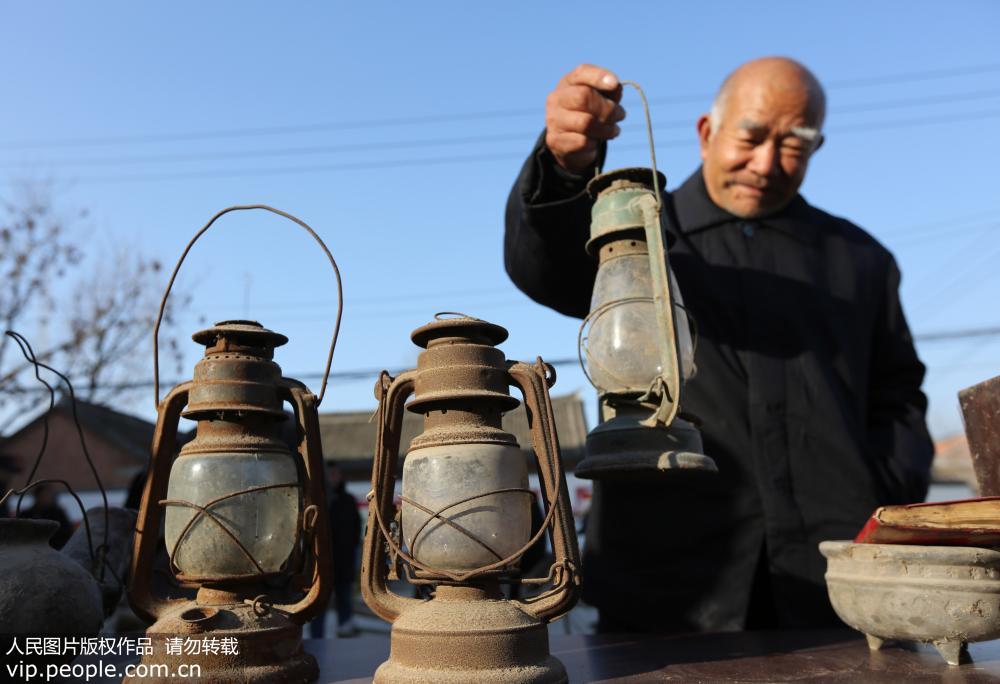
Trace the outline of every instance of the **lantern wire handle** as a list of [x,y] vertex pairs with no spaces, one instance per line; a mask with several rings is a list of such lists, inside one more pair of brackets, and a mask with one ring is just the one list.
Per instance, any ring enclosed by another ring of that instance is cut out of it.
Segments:
[[636,89],[642,101],[646,123],[647,133],[651,157],[651,162],[653,179],[652,180],[655,195],[657,215],[662,212],[661,191],[659,187],[652,125],[651,120],[650,110],[647,99],[643,90],[639,84],[630,80],[621,80],[622,85],[629,85]]
[[[75,393],[72,383],[67,376],[46,363],[38,360],[31,345],[25,337],[17,332],[9,330],[4,333],[16,342],[26,360],[34,366],[35,377],[49,392],[49,407],[43,415],[43,435],[40,448],[24,487],[5,491],[0,499],[1,505],[12,495],[18,495],[15,511],[15,517],[19,516],[24,495],[39,486],[50,484],[61,484],[75,500],[81,510],[82,522],[85,529],[89,554],[93,563],[101,562],[99,580],[103,581],[103,573],[105,568],[109,569],[121,585],[121,580],[107,562],[106,555],[108,548],[108,501],[106,491],[89,452],[79,418]],[[66,385],[68,389],[74,423],[78,434],[82,451],[101,494],[104,506],[104,526],[103,543],[95,548],[86,509],[73,487],[65,480],[54,478],[33,480],[46,453],[49,437],[49,429],[48,418],[55,405],[55,390],[39,373],[40,368],[46,369],[59,377]]]
[[343,309],[343,296],[341,275],[335,259],[324,242],[310,226],[300,219],[284,211],[262,204],[231,206],[216,213],[194,236],[188,243],[173,270],[161,302],[153,333],[154,375],[154,396],[155,408],[159,409],[159,378],[158,333],[165,311],[166,303],[177,275],[186,257],[196,242],[219,218],[228,213],[236,211],[244,211],[258,209],[270,212],[294,222],[310,234],[323,250],[333,269],[337,285],[337,298],[338,308],[331,343],[328,354],[321,388],[316,403],[317,407],[322,401],[329,377],[335,348],[339,334]]

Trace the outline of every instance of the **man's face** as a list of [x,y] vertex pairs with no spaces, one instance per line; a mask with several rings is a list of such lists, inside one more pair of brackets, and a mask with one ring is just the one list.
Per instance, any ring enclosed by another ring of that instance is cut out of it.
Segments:
[[704,176],[710,197],[716,204],[733,214],[745,218],[760,217],[780,210],[793,199],[805,176],[809,157],[823,142],[816,128],[816,115],[810,112],[808,91],[803,88],[776,87],[761,79],[734,84],[725,102],[719,124],[713,131],[710,117],[706,115],[699,119],[698,125]]

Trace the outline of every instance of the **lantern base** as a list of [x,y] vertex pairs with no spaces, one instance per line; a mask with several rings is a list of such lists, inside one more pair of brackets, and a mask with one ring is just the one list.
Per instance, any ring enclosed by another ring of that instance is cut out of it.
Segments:
[[675,418],[668,428],[652,427],[643,423],[649,414],[627,413],[619,411],[615,416],[601,423],[588,434],[586,442],[587,455],[575,468],[574,473],[578,478],[598,480],[646,480],[650,477],[669,476],[674,471],[695,471],[715,473],[717,468],[713,459],[703,453],[701,434],[693,424],[680,418]]
[[315,658],[303,650],[300,625],[294,624],[282,612],[259,605],[255,608],[247,604],[206,605],[193,601],[185,601],[167,613],[146,630],[146,634],[151,640],[151,653],[142,656],[140,662],[147,676],[126,677],[122,684],[166,684],[180,681],[197,684],[231,684],[270,683],[306,684],[319,678],[319,669]]
[[496,599],[484,599],[482,590],[472,587],[439,586],[435,598],[404,612],[392,625],[390,658],[378,668],[373,679],[376,684],[466,684],[470,682],[489,684],[557,684],[569,681],[562,662],[549,654],[547,627],[545,623],[519,609],[515,602]]

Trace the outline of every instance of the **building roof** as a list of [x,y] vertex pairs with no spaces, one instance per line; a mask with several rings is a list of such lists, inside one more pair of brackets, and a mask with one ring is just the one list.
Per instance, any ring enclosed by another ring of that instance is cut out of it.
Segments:
[[[144,465],[149,459],[155,425],[147,420],[123,413],[109,407],[84,401],[77,399],[77,415],[82,427],[99,433],[107,440],[114,444]],[[53,410],[66,412],[72,420],[72,407],[67,397],[59,402]],[[184,442],[183,438],[179,433],[178,442]]]
[[[44,456],[33,479],[65,479],[78,491],[90,491],[96,488],[92,473],[84,458],[79,436],[73,419],[73,405],[67,396],[63,396],[50,411],[43,412],[0,443],[0,450],[14,460],[16,469],[23,477],[32,471],[44,438],[43,425],[47,419],[49,429]],[[89,453],[105,487],[111,489],[126,487],[135,475],[145,469],[149,460],[154,426],[151,422],[108,407],[77,399],[76,411]]]
[[[373,412],[333,412],[319,414],[320,430],[324,456],[329,460],[336,460],[348,477],[367,477],[370,472],[376,435],[376,425]],[[553,412],[563,460],[569,466],[575,465],[583,456],[587,428],[582,399],[576,394],[552,397]],[[521,447],[527,453],[531,453],[531,438],[526,414],[523,405],[504,415],[503,422],[504,429],[513,434]],[[404,417],[400,450],[404,454],[412,439],[423,430],[423,416],[406,411]]]
[[965,433],[956,433],[935,442],[935,452],[932,469],[932,482],[937,483],[956,483],[967,484],[974,492],[978,492],[978,484],[976,480],[967,439]]

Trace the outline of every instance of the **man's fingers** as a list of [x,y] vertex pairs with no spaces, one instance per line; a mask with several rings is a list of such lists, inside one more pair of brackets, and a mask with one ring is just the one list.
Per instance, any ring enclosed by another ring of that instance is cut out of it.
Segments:
[[621,96],[621,85],[617,76],[611,71],[599,66],[588,64],[581,64],[563,77],[561,84],[587,86],[609,94],[612,100],[617,102]]
[[603,123],[615,123],[625,118],[625,110],[617,103],[599,93],[589,86],[565,86],[553,91],[554,104],[556,108],[590,113]]
[[582,172],[591,165],[596,157],[599,144],[616,137],[621,131],[617,123],[625,118],[625,110],[618,103],[621,97],[622,87],[616,75],[608,70],[594,65],[583,64],[564,76],[556,87],[549,95],[546,105],[546,145],[562,167],[575,172]]
[[548,124],[551,129],[561,132],[581,134],[599,140],[608,140],[617,136],[620,130],[616,123],[604,123],[590,113],[567,110],[561,110]]
[[582,134],[578,133],[548,131],[546,138],[546,146],[558,156],[562,156],[584,152],[596,152],[598,145],[597,141]]

